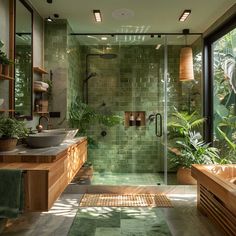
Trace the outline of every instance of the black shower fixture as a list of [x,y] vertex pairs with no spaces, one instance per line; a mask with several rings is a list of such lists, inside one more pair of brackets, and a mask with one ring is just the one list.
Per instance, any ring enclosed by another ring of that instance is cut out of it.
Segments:
[[86,72],[86,77],[83,81],[83,102],[87,104],[88,104],[88,80],[91,78],[96,76],[98,74],[94,72],[93,73],[89,73],[88,62],[89,58],[92,57],[99,57],[103,59],[112,59],[117,58],[117,54],[104,53],[100,54],[92,53],[86,55],[86,63],[85,65],[86,69],[85,74]]
[[190,30],[188,29],[184,29],[183,28],[182,33],[185,35],[190,33]]
[[59,18],[59,14],[55,13],[53,16],[56,18]]
[[102,131],[101,134],[102,137],[104,137],[108,134],[107,133],[106,131]]
[[52,1],[54,0],[47,0],[47,3],[52,4]]

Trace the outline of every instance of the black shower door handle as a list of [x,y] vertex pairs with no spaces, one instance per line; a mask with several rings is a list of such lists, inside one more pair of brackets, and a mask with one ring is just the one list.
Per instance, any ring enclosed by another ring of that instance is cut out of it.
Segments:
[[[162,115],[160,113],[156,113],[155,116],[155,133],[157,137],[161,137],[162,135]],[[160,127],[159,125],[160,129],[158,134],[158,127],[157,122],[159,116],[160,123]]]

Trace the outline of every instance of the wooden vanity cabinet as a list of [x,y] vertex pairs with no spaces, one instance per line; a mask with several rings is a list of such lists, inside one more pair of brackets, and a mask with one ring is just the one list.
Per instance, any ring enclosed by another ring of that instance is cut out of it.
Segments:
[[54,203],[74,177],[79,170],[87,159],[87,140],[83,139],[67,147],[63,152],[59,154],[59,158],[55,158],[55,162],[45,163],[36,163],[16,162],[0,163],[0,168],[11,169],[20,169],[25,170],[24,176],[25,204],[25,211],[46,211],[50,209]]

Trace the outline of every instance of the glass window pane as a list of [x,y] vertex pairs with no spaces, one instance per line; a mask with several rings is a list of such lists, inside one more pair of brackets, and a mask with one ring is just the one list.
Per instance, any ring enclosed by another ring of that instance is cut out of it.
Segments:
[[214,145],[220,149],[220,157],[229,159],[233,162],[235,162],[236,146],[236,72],[236,66],[235,68],[236,60],[236,29],[234,29],[213,43],[212,48],[213,67],[214,91],[214,99],[213,97],[214,105],[214,136]]

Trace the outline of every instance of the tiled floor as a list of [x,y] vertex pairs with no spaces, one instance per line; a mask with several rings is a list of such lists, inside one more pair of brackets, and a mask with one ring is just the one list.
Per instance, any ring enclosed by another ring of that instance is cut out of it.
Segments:
[[163,215],[163,213],[160,209],[154,208],[121,208],[113,207],[115,208],[101,207],[93,207],[89,208],[81,208],[77,214],[76,220],[73,224],[73,226],[69,233],[69,236],[83,235],[94,236],[121,236],[119,235],[128,236],[134,235],[141,236],[157,236],[164,236],[171,235]]
[[[223,235],[214,224],[211,223],[206,216],[204,216],[197,211],[196,204],[196,188],[185,186],[166,186],[166,191],[173,202],[174,208],[157,209],[141,208],[128,208],[124,209],[131,215],[133,210],[134,215],[140,215],[139,211],[142,212],[141,216],[146,214],[150,217],[153,217],[153,222],[158,223],[158,213],[160,210],[173,236],[221,236]],[[9,222],[8,226],[2,234],[4,236],[8,235],[15,236],[63,236],[67,235],[76,213],[78,209],[79,202],[82,195],[80,194],[71,194],[67,192],[60,197],[49,212],[24,214],[16,220]],[[97,236],[104,235],[114,236],[118,235],[141,236],[150,236],[150,229],[155,229],[155,223],[146,227],[141,223],[137,225],[137,219],[133,219],[133,222],[122,221],[123,210],[118,209],[119,216],[117,222],[122,227],[115,227],[115,229],[109,224],[101,223],[92,228],[96,234],[88,234],[89,231],[85,229],[91,220],[89,218],[79,225],[84,230],[84,234],[78,236]],[[114,223],[108,212],[116,211],[112,208],[83,208],[92,215],[93,218],[98,216],[105,218],[109,222]],[[125,229],[126,234],[122,234],[121,228]],[[139,232],[135,234],[136,227],[139,227]],[[111,234],[109,233],[113,230]]]
[[[141,185],[149,186],[152,185],[157,185],[164,184],[164,175],[161,173],[115,173],[105,172],[101,173],[97,172],[94,172],[92,177],[91,180],[85,179],[81,181],[79,181],[79,184],[103,185],[136,185],[134,186]],[[177,184],[176,177],[176,173],[171,173],[169,174],[168,175],[168,184],[174,185]]]

